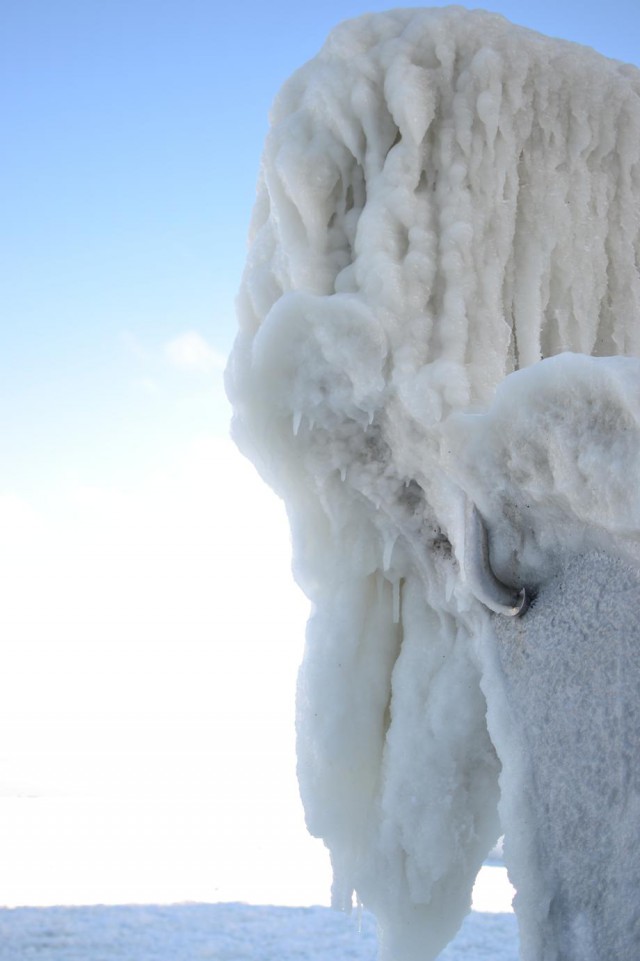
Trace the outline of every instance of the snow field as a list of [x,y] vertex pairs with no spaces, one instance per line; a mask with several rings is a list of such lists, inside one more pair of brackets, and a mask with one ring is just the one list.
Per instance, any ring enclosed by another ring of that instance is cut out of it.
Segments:
[[[0,909],[0,961],[118,961],[295,961],[375,961],[377,954],[376,924],[373,916],[364,913],[359,921],[322,907],[295,908],[250,906],[242,904],[189,904],[167,906],[141,905],[62,908],[32,908]],[[442,954],[442,961],[516,961],[518,943],[513,915],[481,915],[473,913],[465,922],[456,941]]]

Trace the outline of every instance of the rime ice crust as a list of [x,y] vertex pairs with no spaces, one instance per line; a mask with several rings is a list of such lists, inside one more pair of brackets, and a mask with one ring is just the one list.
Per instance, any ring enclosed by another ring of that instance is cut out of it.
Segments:
[[[592,552],[571,559],[560,573],[545,584],[528,618],[516,622],[497,624],[499,658],[511,702],[512,746],[530,760],[530,775],[523,784],[505,784],[505,804],[516,804],[524,835],[538,843],[530,844],[529,861],[512,867],[518,882],[517,908],[523,934],[523,955],[545,961],[594,961],[637,957],[640,940],[640,832],[640,768],[638,764],[640,671],[638,649],[640,642],[640,573],[607,554]],[[509,768],[509,744],[499,744],[505,767]]]
[[453,8],[397,11],[351,21],[334,30],[321,52],[286,83],[274,106],[260,176],[247,266],[238,303],[240,329],[227,374],[236,440],[286,502],[292,524],[295,575],[314,604],[298,689],[299,780],[309,828],[328,843],[334,867],[336,905],[348,907],[354,890],[382,922],[382,957],[408,961],[436,957],[468,910],[474,874],[499,832],[497,811],[502,760],[503,816],[517,873],[530,849],[504,800],[527,776],[503,737],[511,708],[496,653],[495,619],[477,599],[464,575],[465,498],[477,504],[489,528],[492,562],[505,583],[539,585],[582,550],[609,550],[630,563],[638,561],[638,498],[626,478],[637,475],[640,323],[640,73],[588,50],[517,28],[496,15]]

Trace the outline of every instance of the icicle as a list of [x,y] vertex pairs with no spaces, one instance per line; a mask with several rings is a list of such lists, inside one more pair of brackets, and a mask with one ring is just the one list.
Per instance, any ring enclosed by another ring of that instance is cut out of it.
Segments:
[[385,539],[383,554],[383,570],[386,571],[390,569],[393,552],[398,535],[394,535]]
[[446,577],[445,584],[445,599],[447,603],[450,601],[455,589],[456,583],[456,578],[450,575]]
[[297,437],[300,426],[302,418],[302,414],[300,410],[296,410],[293,415],[293,435]]
[[384,587],[386,580],[382,571],[378,569],[375,574],[376,580],[376,595],[377,607],[381,610],[385,599],[385,594]]
[[393,621],[394,624],[400,624],[400,579],[398,578],[392,582],[392,599]]

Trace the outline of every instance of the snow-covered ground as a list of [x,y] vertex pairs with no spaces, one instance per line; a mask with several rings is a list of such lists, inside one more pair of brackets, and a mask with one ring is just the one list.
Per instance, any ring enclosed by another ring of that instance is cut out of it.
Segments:
[[[200,961],[205,958],[220,961],[373,961],[377,950],[374,918],[364,914],[360,927],[355,920],[323,907],[295,908],[251,906],[239,904],[188,904],[169,906],[117,906],[2,909],[0,913],[0,961],[153,961]],[[517,961],[516,925],[513,915],[494,915],[473,913],[465,922],[457,938],[441,955],[443,961]]]
[[[349,917],[324,907],[286,907],[222,903],[217,904],[27,907],[0,909],[0,961],[199,961],[210,958],[219,961],[375,961],[377,953],[376,920],[368,913]],[[518,954],[516,923],[512,912],[472,911],[454,941],[442,952],[441,961],[516,961]],[[485,866],[480,886],[489,905],[491,888],[499,892],[505,876],[502,866]]]

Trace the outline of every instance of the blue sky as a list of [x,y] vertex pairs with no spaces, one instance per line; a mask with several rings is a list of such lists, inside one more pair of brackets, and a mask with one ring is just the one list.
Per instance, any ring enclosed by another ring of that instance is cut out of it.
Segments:
[[[307,607],[291,585],[284,514],[225,440],[229,414],[222,387],[222,368],[234,336],[234,306],[270,102],[287,76],[319,49],[332,25],[363,12],[388,8],[382,2],[224,3],[206,0],[4,0],[0,5],[0,210],[0,567],[3,662],[0,691],[0,904],[15,896],[15,869],[19,863],[27,899],[31,876],[42,875],[43,823],[11,794],[158,796],[166,791],[191,797],[189,812],[157,815],[165,836],[175,816],[193,824],[194,837],[213,839],[198,861],[200,874],[172,897],[251,896],[219,875],[201,876],[209,864],[222,871],[214,828],[223,822],[225,837],[242,837],[246,858],[294,824],[289,891],[315,855],[305,844],[293,777],[293,693]],[[636,0],[541,2],[503,2],[490,5],[517,23],[590,45],[617,59],[639,62],[640,9]],[[49,812],[51,837],[64,837],[67,864],[83,854],[72,833],[80,822],[93,838],[109,824],[114,837],[151,823],[147,805],[134,814],[106,808]],[[77,897],[59,888],[59,871],[51,869],[51,886],[37,895],[43,900]],[[267,880],[274,861],[288,863],[282,845],[263,860]],[[88,878],[95,856],[78,867]],[[237,849],[228,862],[243,873]],[[110,896],[95,877],[97,899]],[[144,878],[131,896],[144,899]],[[116,876],[112,897],[123,896]],[[28,845],[37,833],[39,852]]]
[[[5,0],[0,11],[0,107],[3,167],[0,191],[3,225],[0,253],[0,434],[0,482],[14,489],[40,490],[78,471],[93,479],[135,471],[161,455],[163,445],[205,428],[224,431],[227,413],[209,378],[181,373],[162,360],[162,345],[186,331],[199,331],[212,348],[225,355],[234,337],[233,301],[240,277],[257,170],[271,100],[284,79],[319,48],[331,27],[342,19],[389,6],[378,1],[231,3],[194,0]],[[594,46],[609,56],[636,61],[640,13],[636,0],[613,0],[609,3],[502,1],[491,6],[518,23]]]

